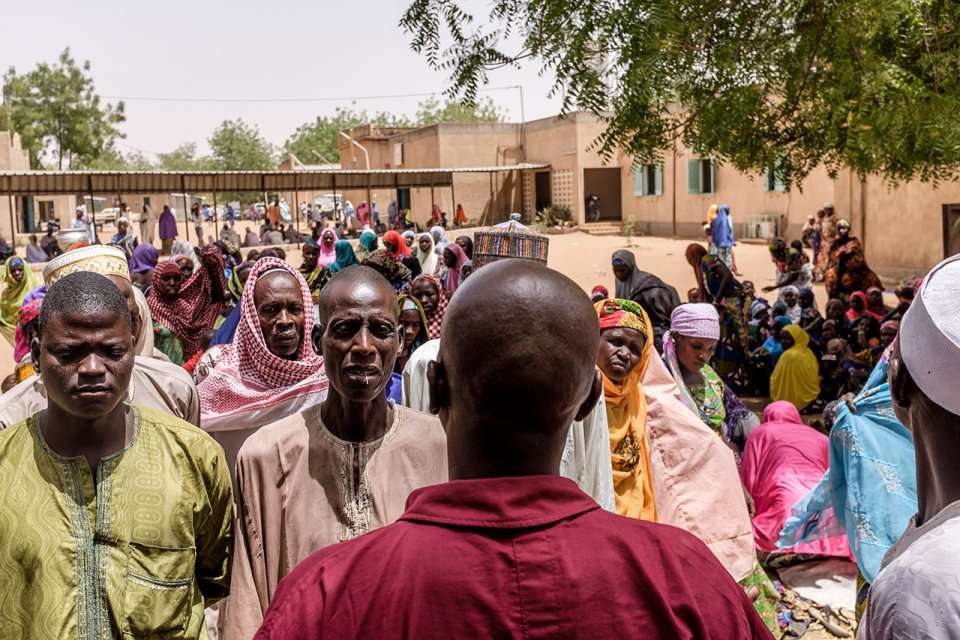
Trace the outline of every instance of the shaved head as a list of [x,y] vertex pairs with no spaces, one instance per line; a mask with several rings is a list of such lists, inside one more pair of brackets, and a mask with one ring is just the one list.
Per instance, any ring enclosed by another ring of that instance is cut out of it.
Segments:
[[[503,260],[479,269],[455,294],[444,318],[439,358],[431,380],[431,409],[439,413],[452,440],[456,430],[476,431],[469,439],[490,440],[497,456],[505,455],[500,447],[516,451],[515,455],[556,456],[557,466],[568,426],[575,419],[582,419],[592,409],[601,391],[595,369],[599,344],[599,330],[595,312],[588,296],[572,281],[556,271],[520,260]],[[484,444],[473,441],[472,446],[485,450]]]
[[321,290],[317,301],[319,314],[320,324],[325,325],[328,318],[332,300],[338,292],[342,293],[361,288],[386,293],[391,296],[395,296],[395,290],[388,280],[381,274],[372,268],[360,265],[353,265],[337,272]]

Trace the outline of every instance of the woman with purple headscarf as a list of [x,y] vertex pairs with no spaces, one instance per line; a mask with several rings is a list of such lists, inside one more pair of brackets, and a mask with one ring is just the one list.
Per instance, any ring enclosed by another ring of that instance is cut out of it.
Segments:
[[165,255],[169,255],[174,241],[177,236],[177,227],[175,215],[169,206],[165,205],[162,212],[159,217],[159,233],[162,243],[161,252]]

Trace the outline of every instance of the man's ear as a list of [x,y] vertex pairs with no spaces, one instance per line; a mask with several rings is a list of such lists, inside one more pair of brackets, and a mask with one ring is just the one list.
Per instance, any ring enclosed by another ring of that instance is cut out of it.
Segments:
[[599,401],[603,398],[603,388],[602,375],[599,370],[595,370],[591,386],[589,395],[581,405],[574,419],[576,421],[581,421],[591,414]]
[[320,324],[315,324],[312,329],[311,334],[311,341],[314,352],[318,355],[322,355],[321,341],[324,330]]
[[895,352],[889,361],[888,378],[892,400],[894,404],[902,409],[908,409],[911,403],[910,394],[913,387],[913,382],[903,362],[899,357],[899,353]]
[[38,374],[41,373],[40,368],[40,341],[39,337],[34,337],[31,342],[30,347],[32,362],[34,368]]
[[450,392],[448,380],[444,365],[441,361],[430,361],[427,370],[428,385],[430,397],[429,404],[429,409],[432,414],[439,414],[441,409],[449,407],[450,401]]

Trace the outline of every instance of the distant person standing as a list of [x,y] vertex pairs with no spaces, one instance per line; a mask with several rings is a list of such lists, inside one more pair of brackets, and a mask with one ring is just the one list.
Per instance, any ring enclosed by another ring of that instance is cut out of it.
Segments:
[[159,234],[162,242],[161,255],[169,255],[174,241],[177,237],[177,226],[174,213],[168,205],[165,205],[159,219]]
[[86,209],[85,205],[81,205],[76,208],[76,217],[71,223],[71,229],[77,229],[85,231],[87,235],[87,241],[91,244],[96,244],[97,240],[95,226],[92,220],[86,214]]
[[139,221],[140,231],[140,238],[142,242],[149,244],[153,243],[156,224],[156,219],[152,208],[149,203],[145,203],[142,208],[141,216]]
[[231,228],[234,226],[236,217],[236,212],[232,205],[228,204],[227,207],[226,212],[229,224]]
[[729,269],[733,270],[733,265],[731,257],[732,248],[735,244],[733,236],[732,226],[729,215],[730,209],[729,205],[724,204],[719,207],[716,216],[710,226],[711,230],[711,237],[713,249],[718,257]]

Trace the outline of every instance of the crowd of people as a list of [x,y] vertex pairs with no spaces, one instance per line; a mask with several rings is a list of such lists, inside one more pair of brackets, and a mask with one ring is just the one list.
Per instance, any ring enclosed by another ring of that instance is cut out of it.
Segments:
[[[176,637],[202,638],[443,637],[608,637],[614,633],[669,638],[799,638],[813,621],[843,638],[860,621],[860,638],[954,637],[960,604],[951,587],[960,488],[953,461],[960,407],[945,374],[960,352],[957,329],[960,259],[947,260],[924,279],[898,288],[899,305],[889,309],[848,222],[826,213],[813,234],[817,253],[778,238],[769,247],[777,284],[761,292],[737,274],[729,206],[710,208],[710,245],[691,244],[685,253],[695,285],[683,303],[675,288],[641,268],[630,250],[613,253],[614,297],[600,285],[589,295],[546,264],[549,240],[519,224],[519,217],[476,234],[448,239],[441,211],[430,231],[376,228],[380,212],[362,202],[352,216],[365,227],[354,244],[333,221],[316,220],[296,267],[279,246],[242,247],[231,217],[216,241],[195,246],[176,237],[159,216],[161,250],[119,222],[109,245],[81,241],[48,258],[41,280],[19,256],[5,261],[0,299],[0,329],[15,346],[16,368],[0,394],[0,595],[0,635],[25,638]],[[824,557],[853,559],[860,573],[857,613],[837,612],[801,597],[777,579],[781,568]],[[822,273],[830,293],[822,315],[810,284]],[[264,225],[289,223],[278,203]]]

